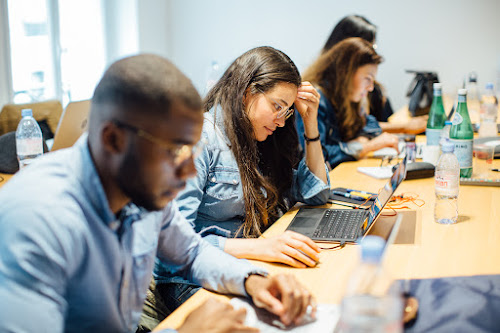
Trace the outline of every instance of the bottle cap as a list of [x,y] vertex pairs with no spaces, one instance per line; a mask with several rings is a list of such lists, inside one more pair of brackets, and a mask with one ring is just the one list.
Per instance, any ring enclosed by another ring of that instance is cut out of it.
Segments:
[[477,74],[476,72],[473,72],[469,73],[469,82],[477,82]]
[[369,235],[364,237],[361,241],[361,253],[362,261],[365,262],[375,263],[379,263],[381,259],[385,245],[385,240],[378,236]]
[[22,115],[22,117],[31,116],[32,116],[32,109],[22,109],[21,113]]
[[448,138],[444,138],[442,144],[442,149],[443,153],[447,153],[454,152],[454,148],[455,146]]
[[437,83],[433,83],[433,89],[442,89],[442,83],[436,82]]
[[488,84],[487,82],[485,88],[488,89],[492,89],[494,88],[494,84],[492,82],[488,82]]
[[444,126],[451,125],[452,125],[452,121],[450,120],[445,120]]
[[467,95],[467,89],[463,88],[459,89],[458,90],[458,95],[462,95],[463,96]]

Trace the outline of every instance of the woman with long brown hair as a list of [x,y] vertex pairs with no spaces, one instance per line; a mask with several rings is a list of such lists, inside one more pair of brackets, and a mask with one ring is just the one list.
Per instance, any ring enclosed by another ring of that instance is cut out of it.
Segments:
[[[379,81],[374,83],[374,89],[368,94],[369,108],[369,114],[374,116],[378,120],[379,124],[383,131],[393,133],[400,133],[417,134],[425,131],[428,115],[410,118],[407,122],[389,123],[388,118],[394,113],[389,99],[386,95],[383,87]],[[360,37],[372,44],[374,49],[376,49],[376,45],[377,27],[366,18],[359,15],[349,15],[340,20],[333,29],[324,46],[321,52],[325,53],[342,40],[352,37]]]
[[[329,196],[329,181],[319,138],[317,119],[319,93],[310,83],[302,81],[299,72],[292,60],[284,53],[271,47],[259,47],[248,51],[236,59],[210,91],[204,101],[205,117],[202,135],[205,145],[201,155],[194,160],[198,175],[187,181],[186,187],[175,200],[181,212],[201,236],[210,243],[239,258],[243,258],[282,263],[295,267],[313,267],[319,260],[319,247],[308,237],[289,231],[277,236],[266,238],[257,238],[274,222],[298,201],[313,205],[325,204]],[[180,278],[174,268],[158,262],[155,269],[156,291],[156,304],[164,303],[171,310],[197,290],[198,286]],[[296,110],[300,114],[305,124],[304,134],[310,140],[305,149],[305,157],[301,159],[295,121]],[[163,318],[156,308],[157,320]]]
[[[398,139],[395,135],[383,133],[376,119],[367,113],[368,106],[367,97],[368,93],[373,90],[378,67],[382,61],[382,57],[376,53],[371,43],[361,38],[356,37],[343,40],[321,55],[317,59],[305,72],[304,79],[310,82],[319,90],[321,97],[318,112],[318,123],[323,151],[326,160],[332,168],[345,161],[351,161],[364,157],[369,152],[386,147],[392,147],[398,150]],[[304,127],[304,123],[299,115],[297,122],[299,137],[303,146],[305,141],[302,137]]]

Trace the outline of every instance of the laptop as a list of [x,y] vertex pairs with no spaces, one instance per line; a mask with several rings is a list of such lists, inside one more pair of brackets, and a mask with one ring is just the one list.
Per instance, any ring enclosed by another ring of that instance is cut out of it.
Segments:
[[90,111],[90,100],[83,100],[85,101],[70,102],[67,106],[62,115],[60,120],[54,137],[54,141],[51,150],[52,151],[72,146],[83,133],[87,130],[88,124],[88,119]]
[[351,243],[355,243],[358,238],[367,234],[379,217],[383,209],[389,201],[399,185],[405,179],[407,166],[407,156],[405,156],[393,173],[391,178],[379,192],[374,201],[367,209],[336,209],[314,208],[300,208],[296,215],[290,224],[287,229],[303,234],[315,241],[340,242],[342,244],[347,242]]

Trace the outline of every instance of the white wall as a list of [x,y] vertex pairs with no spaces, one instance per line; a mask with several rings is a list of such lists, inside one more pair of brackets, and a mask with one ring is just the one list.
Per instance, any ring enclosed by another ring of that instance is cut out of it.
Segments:
[[171,21],[169,17],[170,9],[170,0],[138,0],[138,20],[140,24],[138,28],[139,47],[142,52],[155,53],[165,56],[169,56],[170,46],[170,25]]
[[[138,7],[137,0],[102,0],[105,25],[106,61],[108,65],[117,60],[126,56],[139,53],[138,18]],[[145,25],[144,21],[142,24]]]
[[408,102],[405,93],[412,76],[405,73],[405,69],[424,69],[437,71],[447,93],[454,92],[461,83],[465,74],[473,70],[478,73],[480,87],[488,81],[495,81],[500,67],[500,0],[422,0],[418,1],[400,0],[359,0],[355,1],[333,0],[246,0],[164,0],[162,6],[158,6],[158,0],[137,0],[142,7],[158,9],[150,15],[139,15],[140,45],[147,44],[147,51],[161,54],[168,57],[191,78],[199,90],[203,91],[207,68],[213,59],[226,66],[240,54],[255,46],[270,45],[280,49],[289,55],[302,71],[313,61],[336,23],[343,17],[350,14],[362,14],[378,26],[377,50],[384,56],[385,62],[380,66],[378,79],[384,84],[396,110]]

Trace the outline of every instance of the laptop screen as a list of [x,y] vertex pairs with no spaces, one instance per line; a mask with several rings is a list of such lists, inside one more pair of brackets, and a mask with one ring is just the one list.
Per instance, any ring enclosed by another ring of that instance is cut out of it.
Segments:
[[391,198],[393,194],[401,182],[405,179],[406,173],[407,157],[405,156],[403,160],[395,171],[390,179],[385,185],[380,192],[376,198],[374,202],[370,207],[368,217],[363,225],[363,232],[370,228],[373,223],[379,215],[385,206]]

